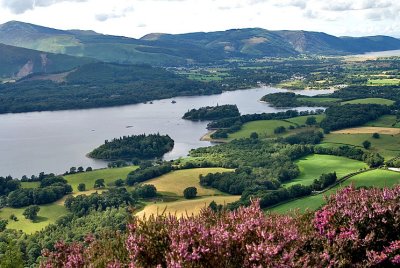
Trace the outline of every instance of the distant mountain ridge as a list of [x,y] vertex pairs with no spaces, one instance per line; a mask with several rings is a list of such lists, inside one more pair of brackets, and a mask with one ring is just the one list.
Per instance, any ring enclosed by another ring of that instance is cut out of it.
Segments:
[[368,52],[400,49],[400,40],[389,36],[351,37],[338,37],[321,32],[299,31],[271,31],[259,28],[234,29],[214,32],[201,32],[182,34],[169,34],[155,33],[149,34],[139,39],[117,36],[99,34],[93,31],[71,30],[67,31],[54,29],[27,23],[12,21],[0,25],[0,43],[48,52],[59,53],[75,56],[84,56],[107,62],[130,63],[147,63],[155,65],[177,65],[189,63],[210,63],[235,57],[246,58],[277,57],[295,56],[301,54],[336,55],[356,54]]

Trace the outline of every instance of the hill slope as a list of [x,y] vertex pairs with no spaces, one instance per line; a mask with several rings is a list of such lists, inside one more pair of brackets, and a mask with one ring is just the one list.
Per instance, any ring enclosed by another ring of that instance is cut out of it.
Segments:
[[92,31],[83,31],[77,30],[63,31],[21,22],[11,21],[0,26],[0,43],[51,52],[62,53],[77,56],[83,56],[95,58],[102,61],[124,63],[149,63],[155,65],[176,65],[195,62],[206,63],[235,57],[248,58],[255,58],[275,56],[282,57],[304,54],[338,55],[400,49],[400,40],[389,36],[353,37],[336,37],[325,33],[302,31],[271,31],[259,28],[234,29],[225,31],[209,32],[201,32],[175,35],[155,33],[147,35],[139,39],[99,34]]
[[55,54],[28,49],[0,44],[0,78],[11,78],[18,79],[26,76],[32,73],[51,73],[69,70],[81,65],[95,61],[87,58],[69,56],[60,54]]

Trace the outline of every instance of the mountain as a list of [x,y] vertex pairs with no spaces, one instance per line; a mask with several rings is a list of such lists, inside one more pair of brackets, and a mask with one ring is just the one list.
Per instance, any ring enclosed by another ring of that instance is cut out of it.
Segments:
[[94,58],[106,62],[131,63],[147,63],[155,65],[177,65],[189,63],[208,63],[237,57],[244,58],[277,57],[284,57],[302,54],[335,55],[357,54],[367,52],[400,49],[400,40],[392,37],[384,36],[358,37],[338,37],[319,32],[299,31],[271,31],[259,28],[234,29],[225,31],[188,33],[189,34],[174,34],[152,33],[138,39],[119,36],[105,35],[90,31],[74,30],[64,31],[16,21],[12,21],[0,25],[0,43],[55,53],[61,53],[76,56],[82,56]]
[[82,65],[95,61],[95,60],[82,57],[75,57],[67,55],[49,53],[28,49],[6,45],[0,44],[0,79],[19,79],[33,73],[52,73],[66,71],[70,70]]

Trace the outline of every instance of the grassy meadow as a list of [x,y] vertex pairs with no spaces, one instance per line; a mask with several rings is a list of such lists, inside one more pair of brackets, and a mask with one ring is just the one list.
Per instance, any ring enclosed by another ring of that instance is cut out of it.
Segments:
[[386,135],[380,134],[380,138],[376,139],[372,138],[372,134],[347,134],[331,133],[326,135],[321,146],[326,146],[326,147],[346,145],[355,146],[363,149],[362,142],[366,140],[371,141],[371,148],[367,151],[374,152],[381,154],[386,160],[396,157],[400,154],[400,135]]
[[326,173],[336,172],[339,179],[340,178],[350,173],[355,172],[368,166],[365,163],[360,161],[350,159],[343,157],[328,155],[313,154],[302,158],[294,162],[299,166],[300,172],[300,176],[293,180],[285,184],[285,188],[295,184],[311,185],[315,179],[319,178],[321,174]]
[[[244,138],[248,138],[252,132],[256,132],[260,138],[271,138],[280,136],[284,136],[295,132],[300,130],[297,129],[289,130],[288,127],[291,126],[295,127],[305,125],[306,120],[308,116],[300,116],[298,117],[291,118],[284,120],[261,120],[249,122],[244,124],[240,130],[234,133],[229,134],[228,139],[229,140]],[[288,129],[286,132],[279,134],[275,134],[274,131],[276,128],[282,126]],[[324,115],[315,115],[316,119],[319,124],[324,117]]]
[[[55,203],[52,204],[40,205],[40,210],[37,218],[33,221],[26,219],[23,215],[25,208],[11,208],[7,207],[0,210],[0,218],[8,220],[7,228],[12,229],[20,230],[28,234],[30,234],[39,231],[48,225],[54,223],[59,217],[64,215],[67,213],[67,209],[63,206]],[[11,214],[13,214],[17,217],[18,221],[14,221],[9,219]]]
[[400,172],[396,172],[388,170],[376,169],[378,170],[373,170],[363,173],[357,175],[347,180],[343,183],[331,189],[324,193],[316,195],[305,197],[276,206],[267,210],[269,211],[279,213],[287,213],[290,211],[298,209],[301,213],[307,210],[315,210],[322,206],[325,202],[325,197],[330,195],[334,193],[341,188],[352,184],[356,187],[362,186],[366,186],[385,187],[391,187],[397,184],[400,184]]
[[374,104],[387,105],[389,106],[394,104],[394,101],[392,100],[381,98],[365,98],[363,99],[358,99],[347,101],[341,103],[342,105],[347,104]]
[[77,188],[80,183],[86,184],[86,190],[93,190],[94,183],[98,179],[104,179],[106,186],[111,186],[118,179],[125,179],[130,172],[138,168],[137,166],[127,166],[127,167],[107,169],[101,169],[88,172],[78,173],[71,175],[63,176],[73,188],[74,192],[78,191]]
[[194,214],[198,214],[202,208],[207,207],[213,200],[218,204],[222,204],[222,205],[234,202],[240,199],[240,196],[208,196],[210,197],[205,197],[188,200],[185,199],[172,202],[155,203],[147,205],[144,209],[137,213],[136,216],[140,217],[159,214],[163,213],[168,213],[175,214],[178,216],[182,216]]
[[396,116],[394,115],[385,115],[373,121],[371,121],[365,124],[365,126],[378,127],[386,127],[390,128],[391,127],[396,128],[400,128],[400,123]]
[[387,86],[400,85],[400,79],[394,78],[387,78],[385,79],[369,79],[367,83],[368,85],[377,86]]
[[198,197],[199,196],[226,195],[221,192],[215,189],[211,188],[206,188],[200,185],[199,180],[199,175],[206,175],[210,173],[225,172],[232,172],[233,170],[221,168],[197,168],[193,169],[190,169],[174,171],[154,179],[148,180],[143,184],[151,184],[156,187],[158,192],[169,195],[183,196],[183,192],[185,188],[193,186],[197,188]]

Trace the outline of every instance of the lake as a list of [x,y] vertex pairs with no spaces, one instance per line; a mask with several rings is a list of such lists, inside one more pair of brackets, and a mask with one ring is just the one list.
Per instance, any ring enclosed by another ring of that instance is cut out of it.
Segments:
[[[47,173],[62,173],[74,166],[98,168],[106,167],[107,163],[103,161],[87,158],[86,154],[107,140],[125,135],[152,133],[169,134],[175,141],[175,148],[164,156],[165,160],[176,159],[187,155],[190,149],[207,146],[212,143],[199,140],[207,132],[206,128],[207,122],[193,122],[181,119],[184,113],[189,109],[226,104],[236,104],[242,114],[284,111],[288,109],[277,109],[258,101],[263,96],[270,93],[283,92],[288,90],[266,87],[251,89],[225,92],[221,94],[206,96],[180,97],[153,101],[153,105],[149,103],[106,108],[45,112],[37,112],[0,115],[0,176],[11,175],[18,178],[24,175],[38,174],[43,171]],[[295,93],[306,95],[329,94],[332,90],[299,90]],[[316,108],[299,107],[300,111],[318,109]],[[176,103],[171,103],[173,99]]]

